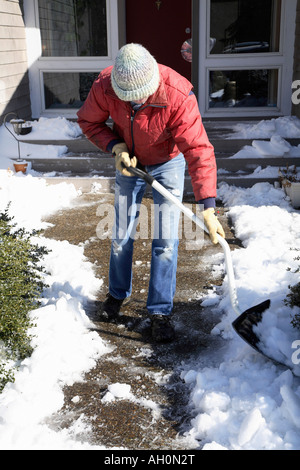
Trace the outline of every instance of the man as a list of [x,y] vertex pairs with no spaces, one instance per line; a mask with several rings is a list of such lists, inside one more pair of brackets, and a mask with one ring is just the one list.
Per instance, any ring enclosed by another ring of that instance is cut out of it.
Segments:
[[[132,287],[132,261],[135,229],[146,184],[142,179],[132,176],[125,167],[142,165],[144,169],[181,201],[183,196],[185,167],[187,161],[196,200],[202,205],[204,222],[208,228],[213,243],[218,243],[217,233],[224,237],[224,232],[215,215],[216,182],[217,178],[215,155],[202,123],[196,98],[193,92],[191,83],[172,69],[157,63],[153,56],[140,44],[128,44],[120,49],[114,65],[102,71],[95,82],[85,103],[78,113],[78,122],[87,138],[102,150],[114,153],[116,162],[115,219],[114,239],[112,241],[109,277],[109,292],[103,305],[102,314],[108,321],[117,321],[123,301],[131,295]],[[170,320],[171,316],[176,285],[179,213],[170,210],[170,202],[153,189],[153,198],[155,206],[160,208],[155,218],[155,236],[152,243],[152,258],[147,307],[151,320],[153,337],[158,341],[171,341],[174,336],[174,329]],[[105,124],[110,115],[114,124],[112,129]]]

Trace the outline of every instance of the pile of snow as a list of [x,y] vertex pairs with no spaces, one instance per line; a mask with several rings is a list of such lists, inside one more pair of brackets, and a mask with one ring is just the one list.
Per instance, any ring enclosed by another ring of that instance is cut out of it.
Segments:
[[0,446],[1,450],[18,449],[72,449],[91,448],[88,444],[77,442],[77,434],[89,436],[89,429],[84,421],[68,430],[56,432],[46,424],[47,418],[51,426],[51,414],[59,411],[64,403],[63,387],[83,380],[84,373],[94,367],[98,358],[110,351],[96,332],[90,330],[93,326],[86,315],[84,309],[85,303],[92,298],[102,284],[93,277],[92,267],[84,258],[82,249],[66,243],[40,239],[39,242],[53,251],[44,259],[49,275],[46,280],[50,286],[46,291],[42,300],[43,306],[30,314],[37,326],[32,329],[34,352],[31,357],[23,361],[13,384],[8,384],[0,396]]
[[277,135],[286,138],[300,138],[300,119],[294,116],[287,116],[283,117],[269,120],[263,120],[257,123],[239,123],[234,125],[233,128],[234,133],[227,138],[232,139],[270,139],[273,135]]
[[182,377],[192,388],[191,401],[197,415],[191,424],[190,436],[202,441],[205,450],[216,449],[248,450],[300,449],[300,378],[299,355],[295,349],[300,350],[300,331],[291,327],[291,309],[285,306],[284,301],[290,284],[295,285],[299,280],[299,273],[294,273],[300,263],[294,258],[299,254],[300,244],[300,213],[292,209],[283,191],[264,182],[247,189],[238,188],[222,185],[218,194],[229,208],[229,215],[232,219],[237,236],[242,240],[244,248],[235,250],[232,254],[236,277],[237,290],[241,312],[270,298],[272,307],[264,314],[263,321],[257,328],[257,333],[261,339],[261,346],[267,354],[291,368],[275,364],[256,352],[241,339],[234,331],[231,324],[235,317],[227,291],[227,277],[224,282],[224,294],[218,298],[214,292],[212,301],[216,306],[216,311],[223,310],[224,316],[212,333],[221,336],[226,340],[225,346],[218,351],[209,351],[201,357],[197,366],[182,373]]
[[[230,136],[230,138],[243,139],[254,139],[251,145],[246,145],[229,159],[260,159],[265,162],[270,158],[285,158],[288,166],[290,158],[300,158],[300,145],[293,145],[285,139],[288,138],[296,138],[300,139],[300,120],[295,117],[283,117],[266,121],[262,121],[256,124],[251,124],[239,123],[234,126],[235,133]],[[268,165],[267,167],[258,166],[250,176],[256,178],[278,178],[280,166],[272,166]],[[237,176],[248,178],[248,174],[243,175],[241,171]],[[219,170],[218,175],[225,174],[224,170]],[[298,176],[300,180],[300,164],[298,170]],[[261,140],[266,138],[270,140]]]
[[254,140],[251,146],[247,145],[245,146],[238,152],[230,158],[245,158],[249,159],[254,158],[281,157],[287,158],[291,157],[295,158],[300,157],[300,145],[296,146],[292,146],[288,141],[279,136],[275,135],[270,138],[270,141],[258,140]]
[[[63,387],[82,380],[84,373],[93,368],[97,359],[110,350],[97,333],[91,330],[93,326],[85,312],[85,305],[94,299],[102,284],[102,280],[95,277],[93,267],[84,256],[84,248],[72,245],[65,241],[58,241],[41,238],[37,238],[32,241],[47,247],[51,251],[45,257],[45,266],[47,273],[45,281],[48,286],[43,295],[41,308],[32,312],[32,318],[36,326],[32,331],[34,351],[33,355],[22,362],[15,376],[15,383],[8,384],[0,396],[0,448],[4,450],[17,449],[64,449],[69,450],[94,448],[87,443],[91,431],[89,423],[82,416],[68,429],[56,432],[51,424],[51,414],[60,410],[64,401]],[[14,176],[6,171],[0,171],[0,211],[6,209],[7,203],[11,201],[10,212],[19,226],[23,226],[28,230],[45,227],[42,217],[70,205],[77,195],[73,185],[60,184],[53,187],[46,185],[45,181],[29,176]]]
[[30,123],[32,126],[32,131],[25,136],[21,136],[21,139],[26,140],[68,140],[75,139],[79,138],[82,134],[81,129],[77,122],[70,121],[63,117],[51,118],[45,118],[41,117],[38,121],[33,121]]
[[[288,166],[290,158],[300,158],[300,145],[292,145],[286,138],[296,138],[300,139],[300,119],[293,117],[283,117],[264,121],[252,124],[240,123],[233,126],[234,133],[229,135],[228,139],[254,139],[251,145],[245,145],[235,154],[228,158],[233,159],[260,159],[266,163],[268,158],[285,158]],[[235,173],[234,177],[247,178],[251,177],[264,179],[269,178],[278,178],[280,166],[269,165],[264,168],[260,165],[255,169],[251,175],[245,174],[242,171]],[[218,169],[218,175],[230,173],[223,169]],[[300,180],[300,164],[297,172]]]
[[117,399],[123,399],[132,400],[134,397],[131,391],[131,386],[127,384],[115,383],[108,386],[108,390],[102,399],[102,402],[105,403],[111,402],[116,400]]
[[10,214],[15,217],[17,224],[29,230],[46,228],[42,219],[61,208],[69,207],[71,203],[78,195],[78,193],[73,185],[65,183],[54,185],[47,185],[45,179],[36,178],[31,175],[24,176],[21,172],[16,175],[9,171],[0,171],[0,211],[4,212],[10,203]]

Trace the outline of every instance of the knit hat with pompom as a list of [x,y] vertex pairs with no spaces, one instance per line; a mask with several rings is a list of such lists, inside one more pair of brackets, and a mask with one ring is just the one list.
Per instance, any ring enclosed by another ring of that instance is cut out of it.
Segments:
[[124,46],[119,50],[116,58],[114,67],[111,74],[111,80],[112,86],[118,98],[124,101],[133,101],[143,99],[155,93],[158,88],[160,78],[158,65],[156,61],[149,51],[142,46],[138,44],[131,43]]

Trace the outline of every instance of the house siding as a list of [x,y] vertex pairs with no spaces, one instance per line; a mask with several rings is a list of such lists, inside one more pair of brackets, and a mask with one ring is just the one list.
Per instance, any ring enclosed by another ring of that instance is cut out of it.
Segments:
[[0,102],[0,115],[3,120],[5,113],[14,112],[18,114],[20,118],[27,119],[31,117],[31,109],[29,88],[28,69],[26,46],[26,40],[24,20],[21,7],[23,3],[18,0],[0,0]]

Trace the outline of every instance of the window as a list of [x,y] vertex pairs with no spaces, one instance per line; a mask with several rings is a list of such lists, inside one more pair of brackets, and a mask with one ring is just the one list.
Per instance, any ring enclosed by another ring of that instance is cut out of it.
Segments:
[[45,108],[48,109],[77,109],[81,107],[86,99],[95,79],[99,76],[99,72],[91,73],[65,73],[61,72],[57,73],[53,73],[43,72],[44,84]]
[[273,52],[279,52],[280,42],[281,0],[211,0],[210,29],[210,54],[242,54],[240,53],[255,54]]
[[293,62],[296,22],[297,0],[204,0],[199,3],[199,47],[198,90],[199,105],[202,116],[206,118],[230,117],[234,119],[238,117],[251,117],[289,115],[291,111],[291,88],[293,73]]
[[218,70],[210,71],[210,91],[209,108],[228,108],[257,107],[276,107],[278,99],[278,70],[274,69],[272,70],[268,69],[256,70]]
[[42,46],[42,57],[81,57],[104,56],[108,56],[107,33],[107,23],[106,0],[55,0],[50,2],[47,0],[39,0],[39,17]]
[[93,81],[104,68],[113,65],[119,46],[119,32],[118,23],[119,19],[118,0],[25,0],[24,8],[27,42],[27,49],[31,87],[32,117],[63,115],[67,117],[76,119],[76,111],[83,103],[89,91]]

